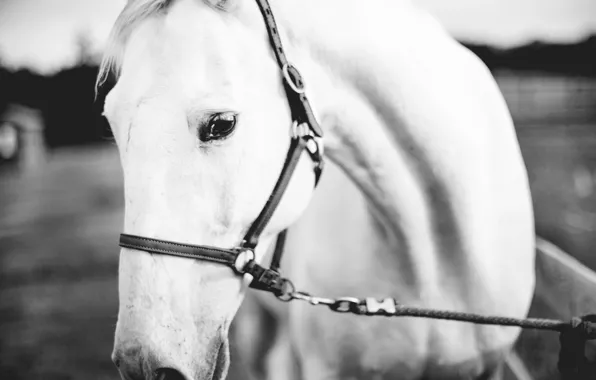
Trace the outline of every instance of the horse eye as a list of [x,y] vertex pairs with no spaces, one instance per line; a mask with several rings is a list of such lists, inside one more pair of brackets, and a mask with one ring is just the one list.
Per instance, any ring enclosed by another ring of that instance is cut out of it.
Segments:
[[204,142],[215,140],[222,139],[230,135],[234,131],[237,120],[237,115],[233,112],[224,112],[220,113],[217,113],[211,116],[206,124],[199,130],[199,139]]

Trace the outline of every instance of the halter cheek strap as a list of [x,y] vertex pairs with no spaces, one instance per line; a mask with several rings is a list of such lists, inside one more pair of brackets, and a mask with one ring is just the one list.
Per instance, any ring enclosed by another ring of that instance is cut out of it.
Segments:
[[162,254],[195,259],[227,265],[240,275],[247,274],[253,275],[252,288],[271,292],[281,297],[290,293],[291,283],[279,275],[279,268],[286,236],[286,230],[279,234],[270,268],[265,268],[256,263],[254,251],[264,230],[270,221],[286,190],[304,150],[308,152],[312,160],[316,186],[323,170],[322,131],[314,115],[305,91],[305,84],[299,71],[287,60],[275,21],[267,0],[256,0],[264,19],[270,42],[280,70],[292,117],[291,138],[290,146],[279,177],[269,198],[260,213],[252,224],[238,247],[228,249],[201,245],[192,245],[127,234],[120,234],[120,246],[126,248],[140,250],[156,254]]

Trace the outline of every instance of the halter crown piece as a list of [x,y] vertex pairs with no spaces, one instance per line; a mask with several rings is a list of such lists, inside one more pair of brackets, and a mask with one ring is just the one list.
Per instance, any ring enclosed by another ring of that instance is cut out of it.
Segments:
[[449,320],[488,325],[515,326],[523,328],[556,331],[560,333],[561,349],[559,355],[558,368],[563,380],[596,380],[596,365],[585,357],[585,347],[588,340],[596,339],[596,315],[589,315],[566,322],[558,320],[533,318],[523,319],[495,316],[488,316],[469,313],[413,307],[400,304],[392,297],[380,301],[374,298],[361,299],[349,297],[335,299],[313,296],[307,293],[296,291],[292,283],[280,275],[279,268],[287,231],[282,231],[278,236],[270,268],[265,268],[256,263],[254,251],[262,233],[280,202],[303,151],[308,152],[314,164],[315,187],[323,170],[323,158],[322,131],[313,113],[305,93],[305,84],[298,70],[287,60],[273,15],[267,0],[256,0],[264,19],[270,42],[280,70],[292,117],[290,146],[281,173],[267,202],[249,229],[239,247],[229,249],[199,245],[192,245],[126,234],[120,236],[121,247],[224,264],[230,267],[239,275],[250,274],[253,278],[250,287],[272,293],[283,301],[300,300],[314,305],[325,306],[335,312],[370,316],[401,317],[405,316]]
[[227,265],[240,275],[249,274],[253,277],[250,287],[274,293],[277,297],[283,297],[293,291],[293,286],[289,280],[282,278],[279,272],[279,268],[286,236],[286,230],[279,234],[270,268],[261,267],[255,260],[254,251],[264,230],[281,200],[303,151],[306,150],[314,163],[315,187],[318,183],[324,166],[322,138],[323,132],[318,123],[305,93],[305,84],[299,71],[286,57],[275,20],[267,0],[256,0],[263,16],[271,45],[282,76],[292,118],[291,129],[291,143],[280,175],[268,200],[258,216],[250,227],[239,247],[229,249],[200,245],[191,245],[121,233],[120,240],[121,247],[162,254],[198,259]]

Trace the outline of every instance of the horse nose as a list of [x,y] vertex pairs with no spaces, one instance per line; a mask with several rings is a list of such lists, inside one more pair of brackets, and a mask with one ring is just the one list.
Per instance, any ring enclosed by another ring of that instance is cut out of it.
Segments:
[[118,369],[123,380],[191,380],[175,369],[171,368],[160,368],[160,363],[152,359],[153,355],[149,354],[147,358],[138,354],[142,351],[138,349],[130,349],[123,351],[115,350],[112,356],[112,360]]
[[208,349],[203,360],[185,360],[184,358],[156,350],[152,350],[146,346],[125,347],[121,346],[116,347],[112,355],[112,360],[118,369],[123,380],[221,380],[225,378],[229,364],[229,351],[227,338],[223,340],[217,339],[207,345]]
[[163,369],[158,369],[156,372],[156,380],[187,380],[181,373],[173,369],[169,368],[161,368]]

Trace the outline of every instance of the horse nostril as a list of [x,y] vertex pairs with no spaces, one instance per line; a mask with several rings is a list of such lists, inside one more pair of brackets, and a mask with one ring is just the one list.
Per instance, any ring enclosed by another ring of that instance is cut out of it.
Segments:
[[184,376],[179,372],[173,369],[169,368],[160,368],[155,371],[155,380],[186,380]]
[[120,368],[121,360],[120,355],[118,354],[113,354],[111,358],[112,360],[112,361],[117,368]]

